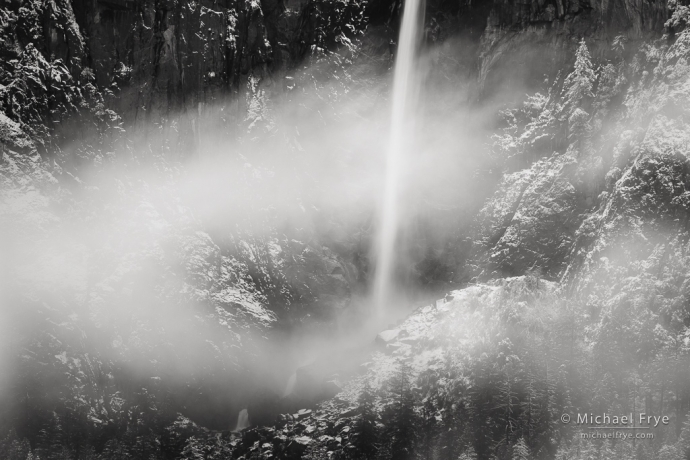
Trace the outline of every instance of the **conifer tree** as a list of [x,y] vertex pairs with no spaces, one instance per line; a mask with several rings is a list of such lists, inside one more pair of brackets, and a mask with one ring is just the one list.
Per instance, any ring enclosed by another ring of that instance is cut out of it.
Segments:
[[567,131],[567,138],[573,138],[577,139],[589,130],[590,106],[594,96],[593,91],[596,75],[592,64],[590,55],[584,39],[582,39],[576,52],[576,58],[573,71],[566,78],[564,84],[564,103],[563,108]]
[[567,76],[564,83],[565,101],[568,116],[572,116],[575,110],[580,107],[587,99],[593,97],[593,88],[596,77],[587,46],[583,38],[576,52],[576,58],[573,71]]
[[537,414],[538,400],[535,375],[532,371],[532,369],[528,369],[525,376],[526,377],[525,388],[525,397],[521,404],[521,417],[520,424],[523,430],[527,435],[528,439],[533,439],[535,432],[537,421]]
[[470,445],[460,456],[457,460],[477,460],[477,455],[473,447],[473,446]]
[[79,456],[78,455],[79,460],[98,460],[99,456],[96,452],[94,447],[89,445],[90,446],[87,446],[81,450]]
[[465,432],[468,415],[463,401],[454,402],[453,400],[444,403],[443,408],[444,409],[442,421],[439,427],[440,431],[439,436],[439,452],[441,460],[453,460],[457,459],[459,452],[462,452],[462,438]]
[[531,456],[527,444],[522,436],[513,447],[512,460],[530,460]]
[[563,444],[561,444],[556,451],[555,460],[568,460],[571,458],[570,451],[569,447]]
[[681,452],[676,446],[672,445],[664,445],[659,451],[658,460],[683,460],[684,458]]
[[182,460],[204,460],[205,457],[203,452],[203,448],[196,437],[193,436],[188,439],[186,444],[182,452]]
[[368,380],[365,380],[364,385],[358,399],[359,405],[359,418],[355,424],[354,440],[353,442],[357,458],[365,460],[375,459],[377,451],[378,436],[376,424],[376,413],[374,405],[374,395]]
[[495,408],[498,410],[499,422],[503,432],[503,439],[504,447],[506,450],[512,442],[511,436],[517,427],[517,421],[520,404],[517,391],[518,381],[516,377],[514,364],[510,361],[505,370],[507,372],[498,387],[498,404]]
[[469,416],[467,409],[467,403],[465,399],[467,392],[466,382],[461,378],[461,374],[451,358],[450,354],[447,354],[445,362],[445,371],[451,383],[446,392],[442,395],[438,395],[439,400],[438,405],[443,415],[439,427],[439,460],[456,460],[460,454],[465,449],[466,439],[463,443],[463,437],[467,437],[465,431]]
[[610,441],[607,438],[602,444],[599,455],[599,460],[615,460],[617,457],[612,446]]
[[116,460],[122,458],[127,458],[129,455],[128,451],[125,446],[116,439],[111,439],[106,443],[100,456],[101,460]]
[[19,440],[14,430],[10,430],[6,437],[0,441],[0,458],[8,460],[25,460],[31,453],[31,448],[28,439]]
[[433,456],[434,443],[436,436],[436,407],[432,398],[427,398],[423,401],[420,428],[420,457],[425,460],[430,460]]
[[414,400],[411,388],[411,370],[408,364],[400,359],[396,374],[392,380],[390,390],[394,400],[391,409],[391,414],[387,432],[391,439],[390,446],[390,454],[392,459],[399,460],[407,460],[413,458],[413,450],[415,446],[417,436],[416,427],[416,415],[414,409]]
[[39,433],[37,444],[37,456],[44,460],[69,460],[72,455],[68,446],[64,442],[64,433],[61,418],[54,413],[53,415],[47,422]]

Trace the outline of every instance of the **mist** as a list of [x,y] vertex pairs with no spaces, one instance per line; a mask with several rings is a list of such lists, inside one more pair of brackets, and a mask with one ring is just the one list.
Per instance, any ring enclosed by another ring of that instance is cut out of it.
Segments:
[[[328,1],[226,3],[220,2],[9,2],[0,9],[0,403],[0,457],[16,460],[66,458],[87,460],[228,458],[429,460],[680,459],[689,456],[690,231],[689,92],[690,33],[686,8],[658,1],[604,5],[550,4]],[[582,414],[665,416],[664,426],[602,426],[580,421]],[[621,433],[625,437],[591,438],[591,433]]]
[[[301,376],[293,393],[286,389],[291,376],[302,368],[318,382],[359,373],[361,358],[373,349],[375,334],[453,285],[452,272],[439,284],[424,284],[414,266],[425,258],[438,259],[491,189],[477,184],[476,172],[490,164],[484,152],[495,108],[478,108],[468,95],[469,83],[460,80],[444,85],[433,84],[433,64],[420,76],[423,104],[416,110],[412,149],[402,170],[404,212],[401,218],[391,305],[383,318],[372,314],[371,279],[376,267],[374,231],[384,181],[387,134],[390,124],[390,75],[376,73],[368,63],[360,64],[360,89],[344,93],[341,81],[325,81],[318,88],[298,87],[270,100],[257,99],[253,118],[245,120],[246,134],[234,137],[214,115],[223,112],[230,102],[204,107],[192,150],[166,155],[171,134],[189,115],[171,116],[164,131],[156,125],[141,127],[115,150],[95,163],[70,170],[54,166],[53,174],[74,179],[53,181],[22,194],[6,195],[3,205],[2,348],[3,401],[24,385],[52,385],[43,370],[33,376],[19,373],[23,354],[54,348],[53,358],[72,371],[54,378],[81,381],[87,374],[106,385],[128,380],[168,393],[194,421],[218,429],[233,429],[240,411],[248,408],[251,424],[270,423],[278,413],[294,410],[332,393]],[[275,273],[298,266],[308,274],[294,276],[306,288],[294,290]],[[423,62],[443,59],[434,45],[423,49]],[[292,81],[300,81],[317,70],[305,67]],[[78,155],[64,146],[62,157]],[[315,250],[328,261],[310,259]],[[9,403],[10,411],[19,411],[17,403]]]

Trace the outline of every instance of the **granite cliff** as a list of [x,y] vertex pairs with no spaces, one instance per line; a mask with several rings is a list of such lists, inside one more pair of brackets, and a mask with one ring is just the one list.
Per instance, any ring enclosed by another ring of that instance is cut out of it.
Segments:
[[[684,383],[687,347],[688,141],[688,9],[681,1],[428,1],[425,47],[431,56],[428,80],[459,88],[467,106],[492,115],[473,184],[482,184],[461,212],[430,203],[427,220],[442,222],[443,238],[426,242],[412,256],[411,285],[453,291],[441,302],[421,309],[377,340],[381,349],[359,373],[326,378],[340,394],[317,407],[279,416],[280,392],[254,384],[289,375],[291,368],[263,372],[260,360],[272,356],[271,341],[287,330],[330,329],[343,312],[354,311],[369,279],[370,214],[342,212],[355,201],[330,207],[324,184],[352,166],[346,135],[331,141],[343,148],[312,146],[305,131],[331,128],[361,118],[372,125],[371,150],[377,149],[376,101],[385,93],[394,50],[400,2],[339,0],[251,1],[9,0],[0,7],[0,156],[2,251],[12,263],[2,264],[3,339],[0,357],[2,406],[0,457],[7,458],[373,458],[374,452],[360,439],[365,428],[387,440],[374,442],[381,457],[496,458],[575,458],[583,452],[570,431],[551,422],[560,411],[592,408],[584,393],[597,394],[597,403],[624,410],[643,402],[655,411],[673,408],[673,425],[657,443],[635,452],[636,458],[677,458],[688,450],[684,422],[690,403]],[[209,219],[202,190],[211,188],[229,196],[226,209],[247,211],[242,221]],[[231,159],[209,183],[190,180],[211,149]],[[236,436],[225,429],[248,401],[255,428]],[[287,169],[299,192],[258,193]],[[298,170],[312,158],[338,165],[321,178]],[[598,447],[597,458],[613,458],[615,446]],[[558,348],[553,334],[569,334],[568,347]],[[286,155],[246,155],[278,147]],[[355,95],[374,101],[351,109]],[[290,213],[275,213],[275,194]],[[597,374],[585,387],[567,384]],[[619,446],[615,454],[630,459],[634,453]],[[413,436],[405,419],[423,427]],[[611,357],[583,365],[599,353]],[[627,365],[609,372],[614,360]]]

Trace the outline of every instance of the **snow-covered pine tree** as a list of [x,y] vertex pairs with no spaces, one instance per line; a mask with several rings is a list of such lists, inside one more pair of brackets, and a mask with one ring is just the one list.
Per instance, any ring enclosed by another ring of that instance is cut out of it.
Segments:
[[359,418],[355,424],[355,434],[353,442],[358,458],[367,460],[376,458],[378,438],[376,423],[376,414],[374,404],[374,395],[369,381],[365,379],[364,385],[358,399],[359,405]]
[[686,458],[682,453],[676,446],[672,445],[664,445],[659,451],[658,456],[658,460],[682,460]]
[[204,460],[205,457],[203,452],[203,448],[200,442],[196,437],[193,436],[188,439],[184,449],[183,449],[181,458],[184,460]]
[[470,445],[460,456],[457,460],[477,460],[477,455],[473,447]]
[[569,117],[574,113],[576,109],[582,106],[587,99],[593,97],[593,90],[596,76],[586,42],[582,39],[576,52],[576,57],[573,71],[567,76],[564,84],[565,108]]
[[17,436],[15,431],[11,429],[5,438],[0,441],[0,458],[8,460],[25,460],[31,453],[31,448],[28,439],[20,440]]
[[531,460],[531,455],[529,449],[523,437],[521,437],[513,447],[512,460]]
[[573,71],[566,78],[564,85],[564,94],[563,117],[567,122],[568,134],[568,138],[579,138],[589,130],[590,108],[594,96],[593,92],[596,76],[587,46],[583,38],[576,52],[576,57]]
[[129,454],[128,450],[124,444],[119,442],[117,439],[110,439],[105,445],[101,453],[100,458],[102,460],[115,460],[123,458],[127,458]]
[[433,453],[435,445],[437,428],[436,411],[436,405],[432,398],[427,398],[423,401],[422,408],[420,430],[419,454],[423,459],[428,460],[434,457]]
[[413,450],[416,443],[417,434],[416,429],[417,416],[414,410],[414,398],[411,389],[411,370],[409,365],[405,361],[399,360],[398,369],[391,383],[390,390],[394,401],[388,426],[387,433],[391,438],[390,448],[391,458],[397,460],[405,460],[413,458]]

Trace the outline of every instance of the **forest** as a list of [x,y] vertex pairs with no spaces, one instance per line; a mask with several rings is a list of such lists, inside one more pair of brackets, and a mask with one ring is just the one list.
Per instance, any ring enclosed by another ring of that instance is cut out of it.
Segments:
[[[381,193],[394,66],[403,2],[378,0],[146,1],[8,0],[0,8],[0,412],[0,460],[226,459],[497,460],[690,460],[690,27],[690,8],[685,1],[562,2],[427,1],[417,68],[420,82],[412,163],[407,174],[391,311],[384,319],[372,317],[370,297],[376,268],[376,196]],[[620,426],[581,419],[603,415],[633,418]]]

